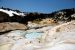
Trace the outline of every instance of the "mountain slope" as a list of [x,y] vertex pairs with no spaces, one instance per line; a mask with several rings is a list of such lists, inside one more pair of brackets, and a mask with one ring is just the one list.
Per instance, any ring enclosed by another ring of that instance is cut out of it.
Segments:
[[29,13],[22,12],[18,10],[14,10],[7,8],[0,8],[0,22],[17,22],[26,24],[28,21],[32,21],[37,19],[42,20],[40,19],[51,18],[58,21],[68,21],[75,20],[75,16],[72,14],[75,14],[75,8],[67,9],[65,9],[57,11],[47,14],[34,12],[33,14],[33,12]]

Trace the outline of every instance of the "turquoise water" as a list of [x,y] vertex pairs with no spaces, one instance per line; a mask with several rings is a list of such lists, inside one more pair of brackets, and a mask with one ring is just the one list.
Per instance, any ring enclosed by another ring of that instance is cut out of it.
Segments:
[[38,32],[32,32],[25,35],[26,38],[31,40],[34,39],[41,37],[42,33]]
[[38,38],[40,38],[43,33],[44,32],[34,32],[36,31],[32,32],[28,32],[19,30],[15,30],[17,31],[12,31],[11,34],[15,35],[19,35],[24,37],[30,40]]

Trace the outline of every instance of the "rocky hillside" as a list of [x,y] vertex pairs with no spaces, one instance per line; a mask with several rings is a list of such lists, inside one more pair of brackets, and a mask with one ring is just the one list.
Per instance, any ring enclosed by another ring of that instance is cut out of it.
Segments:
[[[34,12],[35,13],[31,12],[33,13],[22,12],[18,10],[14,10],[7,8],[2,8],[4,7],[0,8],[0,22],[17,22],[27,24],[28,21],[35,21],[33,20],[37,21],[36,20],[39,21],[41,21],[41,19],[50,18],[51,18],[57,21],[70,21],[75,19],[75,15],[74,17],[75,12],[75,8],[69,9],[65,9],[57,11],[47,14]],[[38,20],[37,20],[37,19],[38,19]]]
[[65,9],[53,12],[50,14],[48,15],[50,16],[59,21],[59,20],[62,21],[68,21],[75,20],[75,16],[73,16],[75,13],[75,8],[71,8],[73,9]]

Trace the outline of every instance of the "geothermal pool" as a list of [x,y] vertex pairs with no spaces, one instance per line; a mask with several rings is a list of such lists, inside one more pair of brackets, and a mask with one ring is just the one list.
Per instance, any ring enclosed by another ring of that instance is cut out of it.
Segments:
[[39,32],[32,32],[27,34],[26,33],[25,37],[30,40],[34,39],[39,38],[41,37],[43,33]]
[[32,40],[38,38],[40,38],[42,36],[43,32],[36,32],[35,30],[31,32],[29,31],[16,30],[14,31],[10,31],[12,32],[8,33],[8,36],[21,36],[26,38],[27,39]]

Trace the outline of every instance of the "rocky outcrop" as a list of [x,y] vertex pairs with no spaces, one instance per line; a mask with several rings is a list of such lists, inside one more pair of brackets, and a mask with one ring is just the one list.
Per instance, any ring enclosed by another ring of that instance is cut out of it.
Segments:
[[11,22],[3,22],[5,23],[0,23],[0,32],[3,32],[11,30],[24,30],[28,28],[23,24],[18,23],[14,22],[9,23]]

